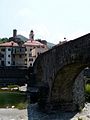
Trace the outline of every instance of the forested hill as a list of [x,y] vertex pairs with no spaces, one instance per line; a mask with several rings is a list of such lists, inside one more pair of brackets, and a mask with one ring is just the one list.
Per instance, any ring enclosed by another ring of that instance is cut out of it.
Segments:
[[0,43],[8,42],[10,40],[7,38],[0,38]]

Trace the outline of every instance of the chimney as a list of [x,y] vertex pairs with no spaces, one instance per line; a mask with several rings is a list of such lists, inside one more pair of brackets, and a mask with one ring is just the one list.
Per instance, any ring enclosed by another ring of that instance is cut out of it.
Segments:
[[17,35],[17,30],[15,28],[13,31],[13,37],[15,38]]

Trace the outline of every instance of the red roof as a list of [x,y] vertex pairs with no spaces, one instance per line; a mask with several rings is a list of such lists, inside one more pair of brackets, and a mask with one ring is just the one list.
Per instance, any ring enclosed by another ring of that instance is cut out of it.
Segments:
[[1,43],[0,46],[9,47],[16,46],[20,46],[18,44],[13,41],[9,42]]
[[29,40],[23,44],[25,45],[23,46],[43,46],[45,45],[37,41],[33,40]]

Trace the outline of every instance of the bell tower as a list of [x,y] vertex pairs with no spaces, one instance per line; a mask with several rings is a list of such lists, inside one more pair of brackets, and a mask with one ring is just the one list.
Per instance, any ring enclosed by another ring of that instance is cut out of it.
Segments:
[[34,34],[33,30],[31,30],[29,35],[29,39],[34,40]]

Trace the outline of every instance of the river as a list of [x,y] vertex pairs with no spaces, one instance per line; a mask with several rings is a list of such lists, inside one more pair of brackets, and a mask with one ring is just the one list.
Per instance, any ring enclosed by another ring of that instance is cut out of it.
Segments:
[[78,119],[83,120],[90,120],[90,103],[86,103],[84,108],[83,108],[81,112],[67,112],[56,110],[57,111],[52,111],[49,113],[44,113],[40,111],[39,112],[38,105],[36,102],[35,104],[33,104],[29,105],[27,111],[28,109],[28,120],[80,120]]

